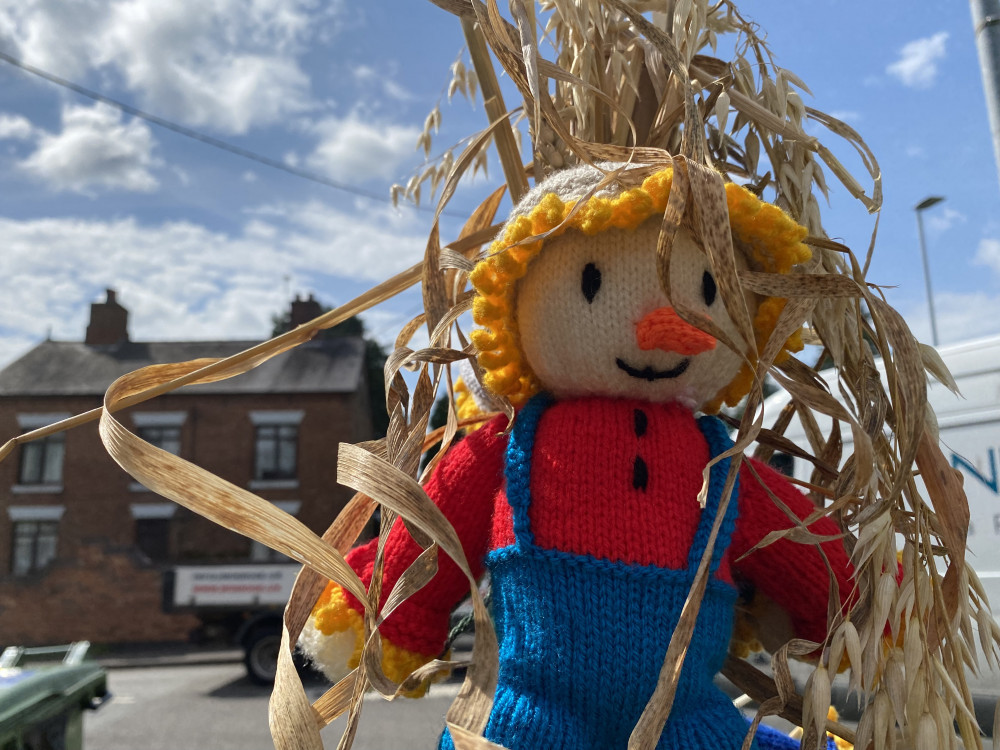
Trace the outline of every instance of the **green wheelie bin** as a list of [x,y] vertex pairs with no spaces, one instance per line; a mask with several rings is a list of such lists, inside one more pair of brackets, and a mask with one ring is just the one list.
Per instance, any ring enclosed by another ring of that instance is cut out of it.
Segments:
[[0,659],[0,750],[80,750],[83,746],[83,710],[97,708],[109,697],[105,669],[94,663],[68,657],[65,661],[18,664],[22,655],[29,655],[37,649],[8,648]]

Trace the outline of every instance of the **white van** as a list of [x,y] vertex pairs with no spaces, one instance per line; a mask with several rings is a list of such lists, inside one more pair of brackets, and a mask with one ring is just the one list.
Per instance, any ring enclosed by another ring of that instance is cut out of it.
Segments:
[[[984,585],[995,617],[1000,618],[1000,479],[997,454],[1000,449],[1000,335],[939,348],[938,352],[957,383],[962,396],[957,396],[936,380],[928,382],[928,399],[937,416],[942,450],[952,466],[961,471],[970,508],[970,528],[968,538],[968,559]],[[790,398],[784,390],[765,400],[764,425],[769,428]],[[808,448],[808,442],[799,420],[794,418],[784,434],[789,440]],[[792,461],[792,473],[796,478],[808,480],[813,467],[802,459]],[[835,396],[839,393],[834,371],[820,372]],[[844,456],[851,455],[851,431],[843,428]],[[821,429],[829,430],[829,418],[818,417]]]

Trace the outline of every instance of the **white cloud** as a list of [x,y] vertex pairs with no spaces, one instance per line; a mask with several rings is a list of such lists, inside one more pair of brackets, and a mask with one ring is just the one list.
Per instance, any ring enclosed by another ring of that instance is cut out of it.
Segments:
[[973,262],[978,265],[983,265],[988,267],[993,270],[996,274],[1000,275],[1000,239],[992,238],[981,239],[975,256]]
[[397,170],[401,163],[412,157],[420,130],[416,127],[371,121],[356,112],[341,118],[327,118],[314,125],[312,130],[320,136],[320,143],[307,159],[308,166],[323,172],[336,179],[347,181],[361,181],[371,179],[391,179],[397,177]]
[[378,75],[375,69],[371,65],[362,64],[354,67],[352,71],[353,77],[358,84],[364,86],[372,85],[378,81]]
[[[417,312],[404,312],[378,308],[374,308],[365,312],[360,316],[365,326],[367,335],[376,340],[390,351],[395,348],[395,340],[404,325],[423,310],[420,298],[413,295],[404,293],[404,295],[411,298],[407,300]],[[411,341],[411,348],[418,349],[422,345],[426,346],[426,328],[421,328]]]
[[835,110],[829,113],[831,116],[846,123],[856,123],[860,122],[864,119],[861,113],[853,110],[842,110],[844,111]]
[[389,207],[368,208],[360,204],[345,212],[315,201],[307,205],[269,205],[252,214],[238,233],[218,232],[187,221],[142,224],[133,218],[105,221],[65,218],[22,220],[0,217],[0,237],[4,237],[4,251],[0,256],[0,278],[18,279],[4,289],[5,304],[0,307],[0,367],[23,351],[25,337],[43,338],[51,328],[54,339],[81,340],[89,304],[105,287],[115,287],[129,310],[132,337],[137,340],[261,339],[271,331],[270,315],[287,306],[285,276],[293,288],[315,290],[318,298],[331,303],[345,301],[339,290],[346,279],[356,280],[362,289],[420,261],[426,239],[426,222],[412,214],[398,214]]
[[928,212],[925,216],[925,218],[929,231],[940,234],[948,230],[956,223],[966,223],[967,217],[959,211],[947,205],[946,206],[933,212]]
[[18,56],[29,64],[61,76],[77,75],[86,68],[92,44],[90,34],[106,11],[105,0],[80,0],[68,3],[63,0],[0,0],[0,38],[9,52]]
[[133,0],[113,5],[101,34],[99,62],[118,67],[130,87],[168,116],[181,117],[189,124],[211,126],[229,133],[244,133],[253,125],[267,125],[309,107],[309,80],[295,59],[299,44],[308,32],[310,3],[300,1],[243,3],[232,0],[178,0],[166,3],[156,0]]
[[392,79],[382,81],[383,90],[389,97],[398,101],[407,101],[414,98],[411,92],[396,81]]
[[120,112],[106,105],[98,104],[92,107],[78,106],[64,106],[62,113],[62,132],[58,134],[44,133],[39,137],[36,150],[18,165],[28,173],[43,180],[55,190],[88,193],[94,188],[149,192],[157,189],[158,181],[149,170],[161,164],[153,155],[154,140],[148,126],[137,119],[124,123]]
[[324,273],[370,280],[382,280],[422,259],[426,240],[426,223],[415,219],[412,211],[404,214],[388,205],[365,209],[358,202],[354,211],[346,212],[334,210],[319,201],[312,201],[308,204],[276,208],[284,213],[281,250],[292,256],[300,267],[311,268]]
[[341,4],[307,0],[126,0],[112,3],[102,0],[0,0],[0,41],[28,63],[60,75],[81,78],[95,70],[121,78],[143,107],[193,126],[206,126],[228,133],[245,133],[252,127],[270,124],[312,107],[309,78],[298,62],[309,40],[324,35],[340,11]]
[[33,137],[35,133],[34,128],[28,119],[21,115],[11,115],[0,112],[0,139],[27,140]]
[[886,72],[900,80],[905,85],[912,88],[927,88],[933,84],[938,71],[937,62],[943,59],[946,53],[946,44],[949,34],[945,32],[938,32],[932,36],[911,41],[902,48],[899,59],[892,63],[886,68]]
[[[985,279],[979,286],[985,290],[969,292],[934,290],[934,303],[936,324],[941,344],[950,344],[1000,333],[1000,294],[988,289],[994,286]],[[929,311],[926,298],[921,296],[918,301],[910,301],[896,304],[917,337],[923,342],[930,343],[932,338]],[[979,266],[985,266],[1000,278],[1000,237],[981,238],[972,263]]]
[[176,177],[180,184],[185,187],[190,186],[192,181],[189,173],[181,167],[175,165],[171,165],[170,169]]
[[[935,316],[940,343],[950,344],[1000,333],[1000,295],[983,292],[960,293],[934,291]],[[925,298],[918,303],[900,309],[913,332],[921,342],[930,343],[932,339],[929,315]]]
[[388,72],[380,72],[368,65],[358,65],[353,69],[352,73],[355,80],[360,86],[369,90],[377,88],[390,98],[402,102],[408,101],[414,98],[412,93],[397,82],[398,69],[396,65],[389,66]]

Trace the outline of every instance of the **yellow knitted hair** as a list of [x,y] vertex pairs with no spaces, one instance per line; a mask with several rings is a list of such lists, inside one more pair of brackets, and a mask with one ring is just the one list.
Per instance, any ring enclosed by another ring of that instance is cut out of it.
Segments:
[[[509,220],[501,237],[492,243],[488,256],[477,264],[469,276],[476,293],[472,313],[478,328],[471,333],[471,339],[478,350],[478,361],[484,371],[484,385],[498,395],[506,396],[515,406],[522,403],[539,390],[539,384],[524,359],[520,348],[515,313],[516,282],[525,275],[529,263],[542,250],[543,240],[532,238],[552,230],[555,237],[572,227],[590,236],[612,228],[633,230],[650,217],[664,213],[672,180],[672,169],[665,169],[646,178],[640,187],[629,189],[611,198],[593,196],[565,221],[577,202],[565,202],[554,193],[546,194],[529,213]],[[811,257],[811,251],[802,242],[808,232],[777,207],[762,201],[746,189],[729,182],[725,185],[731,230],[737,246],[743,248],[751,265],[764,271],[784,274]],[[723,402],[733,406],[751,389],[754,370],[746,362],[734,379],[703,407],[706,412],[716,412]],[[763,299],[753,320],[758,349],[764,347],[787,300],[770,297]],[[797,331],[786,341],[776,361],[786,359],[789,352],[802,350],[801,334]]]

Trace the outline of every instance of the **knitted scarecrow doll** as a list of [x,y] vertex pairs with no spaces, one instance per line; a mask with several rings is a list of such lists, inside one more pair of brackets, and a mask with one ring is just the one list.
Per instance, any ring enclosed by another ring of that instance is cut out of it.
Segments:
[[[767,533],[792,527],[787,510],[802,520],[815,510],[812,502],[769,467],[745,458],[728,505],[721,500],[731,457],[712,465],[702,507],[703,471],[733,445],[721,420],[709,415],[749,392],[753,363],[678,315],[675,305],[704,314],[732,341],[740,340],[695,231],[682,225],[671,247],[668,297],[657,274],[656,248],[673,171],[654,172],[637,187],[598,187],[605,173],[586,165],[555,174],[526,195],[470,278],[476,290],[474,339],[486,387],[518,407],[511,426],[502,415],[467,436],[446,454],[424,489],[455,527],[474,572],[490,571],[493,616],[500,644],[498,685],[485,738],[511,749],[622,750],[654,690],[668,645],[718,514],[725,512],[710,556],[710,575],[659,748],[740,749],[749,724],[714,682],[731,639],[738,584],[755,587],[786,612],[796,637],[823,642],[833,571],[843,606],[852,592],[851,565],[839,540],[816,546],[782,540],[754,549]],[[451,610],[467,592],[467,580],[444,555],[436,577],[381,623],[384,672],[398,682],[443,651]],[[726,185],[732,239],[739,268],[783,273],[810,257],[804,229],[742,187]],[[358,664],[363,629],[360,603],[332,582],[318,601],[301,643],[331,678]],[[386,541],[383,598],[421,550],[398,521]],[[784,300],[755,298],[747,301],[760,344],[768,340]],[[368,584],[378,541],[353,550],[347,560]],[[808,527],[818,535],[838,536],[836,525],[825,519]],[[775,737],[761,731],[754,746],[774,746]],[[801,348],[796,335],[785,348]],[[453,746],[446,731],[440,747]]]

